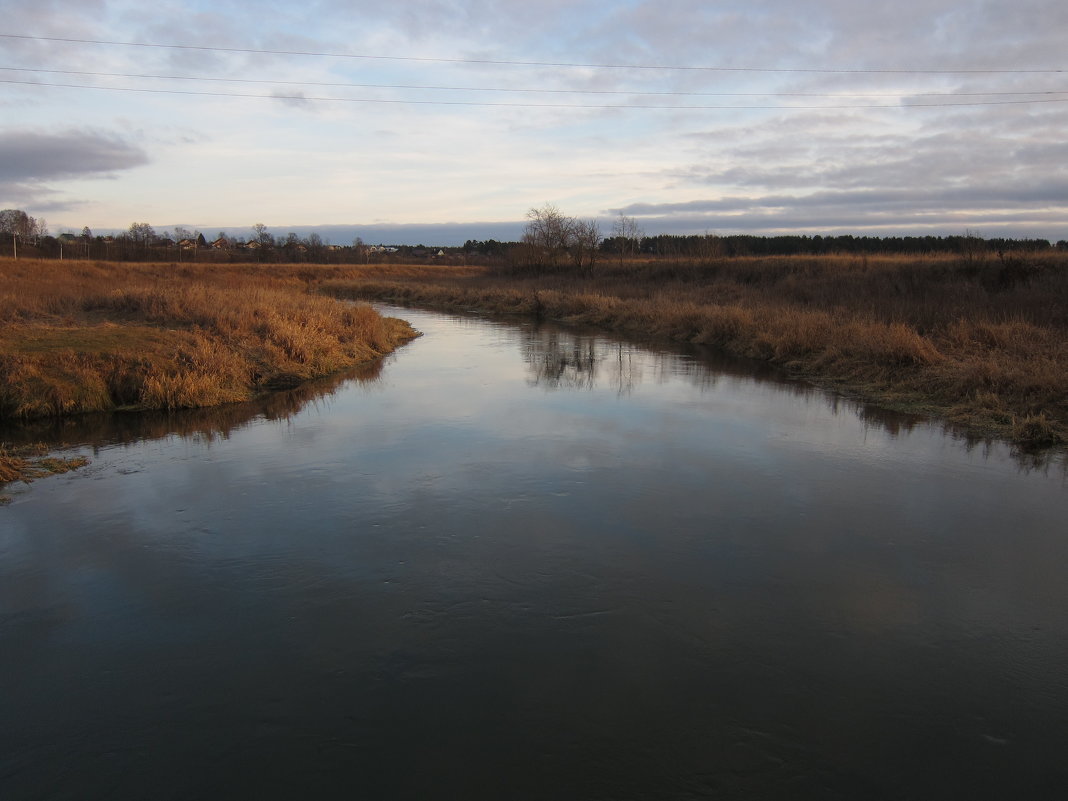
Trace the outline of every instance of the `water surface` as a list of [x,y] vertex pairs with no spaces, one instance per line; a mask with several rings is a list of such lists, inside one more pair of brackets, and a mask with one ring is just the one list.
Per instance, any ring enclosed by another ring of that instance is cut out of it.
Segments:
[[377,798],[381,799],[1068,798],[1064,745],[1068,740],[1068,486],[1062,466],[1030,467],[999,445],[971,446],[928,423],[858,406],[753,366],[694,350],[651,349],[584,332],[397,310],[426,334],[372,370],[249,405],[187,414],[98,418],[3,433],[4,439],[63,439],[93,460],[84,470],[15,488],[0,518],[0,796],[6,799]]

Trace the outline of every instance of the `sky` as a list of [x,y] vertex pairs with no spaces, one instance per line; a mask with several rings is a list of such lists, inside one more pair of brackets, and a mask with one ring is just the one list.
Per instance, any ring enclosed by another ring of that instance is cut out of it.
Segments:
[[457,244],[469,239],[517,239],[528,210],[550,203],[569,216],[599,220],[606,235],[621,213],[634,219],[645,233],[927,235],[975,235],[1068,239],[1068,4],[1061,0],[725,0],[523,0],[307,0],[300,2],[217,0],[0,0],[0,208],[18,208],[46,221],[51,232],[124,229],[134,222],[247,236],[256,222],[278,235],[316,231],[336,245],[360,235],[368,242]]

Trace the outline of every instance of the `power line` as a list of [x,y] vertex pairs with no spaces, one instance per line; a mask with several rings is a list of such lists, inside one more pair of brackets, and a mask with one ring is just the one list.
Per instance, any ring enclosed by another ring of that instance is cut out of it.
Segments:
[[680,110],[778,110],[896,109],[1009,105],[1068,102],[1068,98],[1054,98],[1027,100],[1007,100],[898,104],[826,104],[806,106],[764,105],[694,105],[618,104],[486,102],[475,101],[326,97],[299,95],[263,94],[126,87],[109,87],[93,85],[26,81],[7,79],[0,79],[0,83],[20,85],[122,92],[277,100],[381,104],[565,109]]
[[123,41],[41,36],[1,33],[1,38],[98,45],[256,54],[385,61],[442,63],[504,66],[603,69],[621,69],[660,71],[693,71],[743,73],[885,74],[918,74],[941,75],[968,74],[1060,74],[1068,71],[1064,69],[908,69],[886,68],[871,69],[732,67],[708,65],[653,65],[649,64],[558,62],[495,59],[455,58],[360,54],[316,51],[283,50]]
[[224,77],[173,75],[50,69],[0,66],[1,71],[25,72],[38,74],[190,81],[200,82],[344,88],[514,93],[614,95],[642,96],[756,97],[860,98],[937,97],[977,97],[1039,95],[1043,96],[1068,94],[1068,89],[1058,90],[967,92],[831,93],[797,92],[720,92],[600,89],[561,89],[518,87],[489,87],[437,85],[302,81]]

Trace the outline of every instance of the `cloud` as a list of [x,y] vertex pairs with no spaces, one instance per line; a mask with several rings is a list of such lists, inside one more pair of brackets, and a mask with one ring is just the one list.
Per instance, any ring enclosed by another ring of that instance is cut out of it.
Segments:
[[1017,187],[985,186],[934,191],[920,187],[913,189],[880,189],[814,192],[806,195],[764,195],[752,197],[720,197],[673,203],[636,203],[618,210],[639,220],[647,231],[670,233],[733,232],[778,233],[786,231],[876,233],[962,232],[965,228],[976,228],[989,235],[1038,236],[1057,231],[1068,212],[1068,180],[1052,179],[1043,184],[1025,188]]
[[[996,219],[1017,226],[1045,219],[1033,233],[1061,238],[1068,216],[1056,196],[1067,153],[1068,97],[1060,74],[1018,71],[1058,68],[1068,7],[1062,0],[1018,0],[1010,8],[987,0],[907,0],[879,8],[846,0],[733,0],[636,0],[612,4],[597,0],[410,0],[321,0],[310,15],[306,7],[270,0],[249,27],[245,5],[199,0],[150,8],[133,0],[11,0],[5,30],[15,34],[78,38],[230,48],[242,51],[125,46],[0,37],[0,51],[14,75],[43,85],[5,84],[0,102],[22,129],[0,134],[0,203],[60,203],[90,190],[93,228],[131,219],[206,221],[215,226],[261,219],[287,230],[316,221],[339,224],[471,222],[466,230],[375,228],[372,239],[502,238],[478,221],[521,220],[524,209],[550,200],[571,216],[590,217],[611,208],[641,209],[647,232],[716,229],[775,230],[790,223],[831,231],[851,224],[919,226],[941,218],[948,233]],[[689,109],[534,108],[551,105],[681,105]],[[948,103],[1018,100],[1047,102],[956,108]],[[690,66],[686,69],[609,69],[596,65]],[[61,220],[75,229],[84,222],[73,212]]]
[[48,186],[46,182],[100,177],[147,164],[149,156],[139,147],[111,134],[88,130],[71,130],[51,133],[34,130],[0,130],[0,202],[17,206],[31,206],[39,210],[64,210],[77,206]]
[[314,110],[314,106],[307,98],[304,92],[297,91],[284,94],[282,90],[274,90],[270,96],[279,101],[284,105],[294,108],[299,108],[307,110]]
[[73,130],[55,133],[30,130],[10,131],[0,132],[0,182],[19,182],[92,177],[141,166],[150,162],[147,154],[139,147],[110,134],[95,131]]

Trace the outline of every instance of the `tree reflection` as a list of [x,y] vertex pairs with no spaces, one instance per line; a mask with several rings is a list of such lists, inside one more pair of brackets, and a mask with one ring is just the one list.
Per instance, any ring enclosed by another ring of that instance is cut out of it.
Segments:
[[[695,346],[681,346],[676,343],[637,344],[608,336],[602,332],[590,333],[580,329],[572,330],[550,322],[522,329],[521,352],[528,371],[528,384],[551,390],[564,389],[593,390],[600,387],[613,389],[619,395],[628,395],[648,380],[662,385],[680,377],[701,390],[712,389],[724,375],[756,380],[771,380],[783,384],[781,373],[761,369],[761,365]],[[802,385],[804,392],[811,392],[813,388]]]
[[524,360],[528,368],[530,385],[543,387],[550,390],[561,389],[592,390],[599,385],[614,388],[618,395],[629,395],[642,382],[646,365],[651,364],[658,374],[673,362],[672,355],[645,350],[622,341],[612,341],[599,336],[576,333],[549,326],[540,325],[526,332],[521,344]]
[[591,390],[595,387],[601,357],[598,353],[596,340],[592,337],[576,336],[560,330],[539,326],[530,330],[522,343],[523,356],[528,368],[530,385],[553,389],[561,388]]
[[681,378],[703,391],[714,388],[723,377],[735,377],[760,383],[771,382],[796,394],[807,395],[820,391],[810,385],[787,379],[781,371],[764,363],[735,357],[707,347],[666,342],[636,343],[579,328],[573,329],[555,323],[540,323],[521,330],[520,345],[530,385],[552,390],[561,389],[592,390],[596,388],[612,388],[620,395],[627,395],[647,381],[663,384]]
[[[767,363],[733,356],[709,347],[663,342],[637,344],[613,337],[605,332],[543,322],[521,329],[520,346],[530,385],[550,390],[579,390],[612,389],[619,395],[630,395],[646,381],[662,384],[682,378],[702,392],[714,389],[721,380],[734,378],[759,384],[774,384],[778,389],[800,397],[820,398],[836,415],[840,412],[858,417],[865,426],[884,432],[893,438],[907,436],[918,427],[932,424],[932,419],[923,415],[893,410],[843,396],[786,375],[783,370]],[[1011,446],[1011,455],[1023,470],[1045,470],[1055,465],[1068,472],[1068,458],[1054,451],[1031,451]],[[967,434],[948,423],[933,421],[949,435],[965,441],[967,448],[994,448],[999,441]]]

